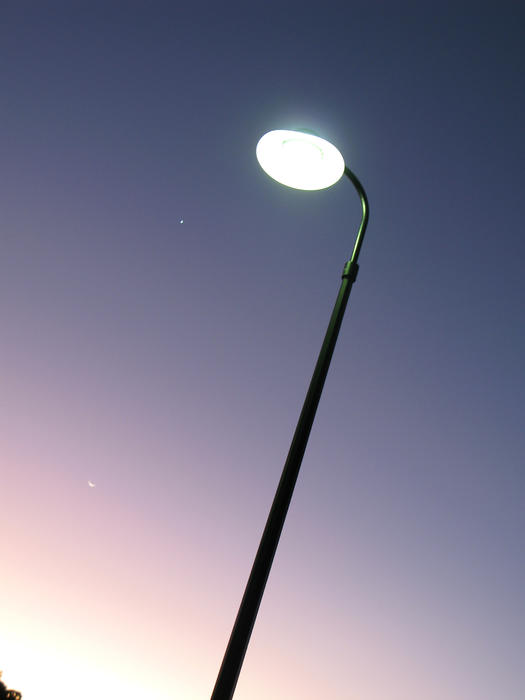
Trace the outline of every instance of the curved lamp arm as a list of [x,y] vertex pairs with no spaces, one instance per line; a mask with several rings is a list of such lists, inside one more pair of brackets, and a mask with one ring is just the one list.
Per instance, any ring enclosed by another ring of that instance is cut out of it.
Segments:
[[351,259],[349,263],[353,265],[357,265],[357,261],[360,251],[368,222],[369,214],[369,205],[367,196],[363,186],[357,177],[349,168],[345,166],[344,174],[348,177],[354,186],[360,198],[362,209],[362,217],[361,222],[356,239]]

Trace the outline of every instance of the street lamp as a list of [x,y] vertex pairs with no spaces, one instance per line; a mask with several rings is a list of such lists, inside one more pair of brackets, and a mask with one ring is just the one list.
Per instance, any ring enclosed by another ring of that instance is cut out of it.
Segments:
[[346,165],[337,148],[312,132],[304,130],[279,130],[268,132],[259,140],[256,151],[258,161],[267,174],[282,184],[296,189],[313,190],[326,188],[334,184],[345,174],[357,190],[362,206],[362,217],[351,258],[344,264],[341,285],[282,473],[221,666],[212,695],[210,700],[231,700],[234,692],[289,506],[316,412],[351,289],[358,272],[358,259],[368,220],[369,210],[367,196],[359,180]]

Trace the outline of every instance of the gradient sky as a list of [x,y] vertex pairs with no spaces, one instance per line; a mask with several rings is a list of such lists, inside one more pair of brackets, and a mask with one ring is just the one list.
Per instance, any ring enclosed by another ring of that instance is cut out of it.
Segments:
[[255,142],[269,129],[307,127],[336,143],[367,189],[372,210],[358,274],[291,507],[235,695],[238,700],[522,700],[525,686],[525,489],[524,372],[524,47],[525,12],[522,3],[394,2],[34,2],[3,0],[0,25],[1,103],[0,271],[1,353],[0,665],[7,685],[21,690],[25,700],[109,698],[176,700],[209,698],[359,222],[359,201],[347,181],[315,194],[286,189],[265,176],[255,160]]

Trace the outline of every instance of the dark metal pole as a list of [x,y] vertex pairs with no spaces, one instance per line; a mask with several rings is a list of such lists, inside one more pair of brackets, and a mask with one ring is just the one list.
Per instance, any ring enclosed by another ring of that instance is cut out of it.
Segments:
[[358,271],[357,261],[368,220],[368,201],[361,183],[349,169],[345,167],[345,173],[354,185],[360,197],[363,211],[361,223],[351,259],[345,264],[340,288],[322,346],[277,489],[228,644],[212,695],[210,700],[231,700],[233,695],[279,540],[307,444],[349,296]]

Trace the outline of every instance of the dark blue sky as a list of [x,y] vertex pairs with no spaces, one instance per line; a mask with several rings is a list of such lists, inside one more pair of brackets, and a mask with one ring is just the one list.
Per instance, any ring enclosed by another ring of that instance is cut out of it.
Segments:
[[359,220],[358,198],[345,181],[323,192],[294,192],[268,179],[255,160],[255,146],[262,133],[275,128],[311,128],[337,145],[368,191],[371,216],[361,264],[278,553],[236,695],[239,699],[428,700],[520,700],[525,682],[524,556],[524,242],[523,233],[524,11],[519,3],[278,3],[46,3],[4,2],[0,26],[1,100],[0,308],[2,321],[2,542],[6,612],[0,613],[0,666],[29,700],[48,700],[42,687],[54,683],[54,697],[83,699],[76,682],[87,670],[116,697],[149,687],[159,700],[208,696],[217,672]]

